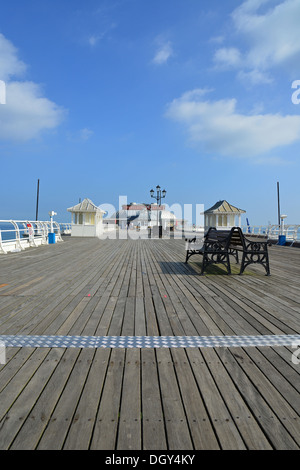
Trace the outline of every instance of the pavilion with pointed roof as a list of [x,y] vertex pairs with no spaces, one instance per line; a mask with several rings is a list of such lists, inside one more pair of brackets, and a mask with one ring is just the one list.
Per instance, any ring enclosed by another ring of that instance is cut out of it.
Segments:
[[77,236],[81,237],[85,236],[90,237],[96,237],[101,235],[103,231],[103,216],[105,212],[97,206],[89,199],[85,198],[82,202],[80,202],[74,206],[67,209],[68,212],[71,212],[72,219],[71,228],[71,236]]
[[236,207],[229,203],[225,200],[220,200],[214,204],[211,208],[207,209],[204,213],[204,221],[205,229],[210,227],[214,227],[222,229],[231,228],[235,226],[241,226],[241,215],[247,211]]

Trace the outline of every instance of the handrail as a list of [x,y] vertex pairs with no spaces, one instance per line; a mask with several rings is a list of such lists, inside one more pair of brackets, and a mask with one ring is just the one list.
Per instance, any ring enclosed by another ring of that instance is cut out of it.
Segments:
[[[20,251],[32,246],[36,247],[41,245],[48,244],[48,235],[51,229],[50,221],[40,221],[18,220],[0,220],[0,253],[5,254],[14,251]],[[56,241],[63,241],[61,236],[63,232],[59,223],[53,220],[53,230],[56,236]],[[71,224],[60,224],[63,226],[67,226]]]
[[300,225],[287,224],[283,225],[279,225],[257,226],[242,226],[242,230],[244,234],[255,235],[263,235],[270,239],[274,240],[278,239],[280,235],[284,235],[287,241],[292,242],[291,244],[295,243],[296,241],[300,241]]
[[67,235],[71,234],[71,225],[73,224],[69,223],[59,223],[60,229],[61,234],[63,235]]

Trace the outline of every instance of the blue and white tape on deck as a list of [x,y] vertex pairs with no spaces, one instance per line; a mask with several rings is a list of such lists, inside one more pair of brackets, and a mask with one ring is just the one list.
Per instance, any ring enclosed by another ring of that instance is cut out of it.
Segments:
[[225,347],[229,348],[236,347],[286,346],[300,345],[300,335],[268,335],[246,336],[79,336],[17,335],[0,335],[0,340],[6,347],[59,348],[199,348],[208,347],[212,348]]

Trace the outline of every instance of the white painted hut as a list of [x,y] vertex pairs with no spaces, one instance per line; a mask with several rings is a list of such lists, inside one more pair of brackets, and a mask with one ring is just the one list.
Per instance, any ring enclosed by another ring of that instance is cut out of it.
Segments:
[[230,204],[225,200],[220,200],[215,205],[208,209],[204,213],[204,219],[205,231],[210,227],[215,227],[221,229],[230,229],[235,226],[241,226],[241,215],[247,211],[238,208]]
[[99,237],[103,232],[103,215],[106,213],[98,207],[90,199],[86,198],[83,201],[72,207],[66,210],[71,213],[72,220],[71,227],[71,236],[80,237]]
[[[109,222],[118,224],[120,228],[126,228],[129,223],[131,227],[136,227],[138,226],[142,228],[151,226],[162,225],[163,229],[170,229],[174,227],[176,223],[176,218],[173,213],[165,209],[164,205],[141,203],[131,202],[133,203],[127,204],[122,206],[122,210],[118,211],[111,216]],[[103,222],[106,223],[107,219]]]
[[167,210],[162,210],[161,213],[161,224],[164,230],[172,229],[175,227],[176,223],[176,217],[173,212],[171,212]]

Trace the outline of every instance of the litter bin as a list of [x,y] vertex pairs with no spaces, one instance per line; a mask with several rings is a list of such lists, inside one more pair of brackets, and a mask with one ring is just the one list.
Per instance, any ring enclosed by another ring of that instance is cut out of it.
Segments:
[[284,246],[286,243],[286,236],[284,235],[279,235],[278,240],[278,245]]
[[55,244],[55,233],[49,233],[48,236],[48,243],[51,244]]

